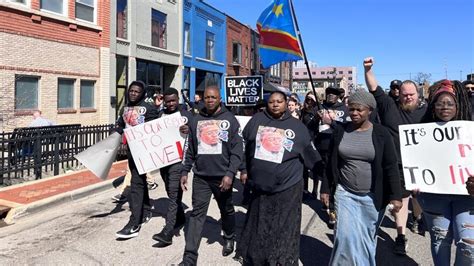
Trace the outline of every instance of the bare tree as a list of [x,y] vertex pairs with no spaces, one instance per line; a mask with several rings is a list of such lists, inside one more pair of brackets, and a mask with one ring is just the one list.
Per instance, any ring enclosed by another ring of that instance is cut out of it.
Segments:
[[431,82],[431,78],[432,74],[431,73],[427,73],[419,72],[414,76],[413,81],[415,82],[419,85],[426,84],[424,83],[429,83]]

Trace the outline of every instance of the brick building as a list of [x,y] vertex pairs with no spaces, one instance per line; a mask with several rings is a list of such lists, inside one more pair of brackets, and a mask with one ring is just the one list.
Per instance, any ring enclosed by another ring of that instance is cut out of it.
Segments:
[[247,76],[251,75],[252,55],[251,57],[252,47],[252,40],[251,29],[247,26],[227,15],[226,17],[227,25],[227,76]]
[[28,126],[32,119],[31,115],[34,110],[41,110],[46,118],[53,120],[58,124],[74,123],[87,124],[109,123],[110,107],[109,73],[110,57],[109,45],[110,39],[109,27],[110,15],[110,0],[83,0],[79,1],[69,0],[9,0],[0,2],[0,49],[1,53],[0,62],[0,130],[7,131],[17,127]]

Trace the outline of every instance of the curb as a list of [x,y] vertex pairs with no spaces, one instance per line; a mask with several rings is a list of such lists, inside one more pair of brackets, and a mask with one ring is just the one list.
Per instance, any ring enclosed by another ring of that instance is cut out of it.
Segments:
[[47,198],[38,201],[12,208],[8,213],[4,220],[4,222],[10,225],[14,223],[16,219],[17,220],[26,216],[37,213],[48,208],[49,208],[69,202],[75,201],[84,198],[93,194],[108,190],[114,188],[113,183],[115,179],[120,177],[110,179],[74,190],[66,192]]

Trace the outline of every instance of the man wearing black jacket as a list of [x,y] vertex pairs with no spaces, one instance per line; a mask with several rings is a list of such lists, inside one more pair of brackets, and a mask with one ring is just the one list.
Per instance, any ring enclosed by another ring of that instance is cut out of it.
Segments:
[[418,90],[416,85],[412,80],[407,80],[401,83],[399,94],[399,101],[395,101],[390,98],[377,83],[374,73],[372,71],[372,67],[374,63],[373,58],[369,57],[364,60],[365,77],[367,86],[369,90],[374,96],[376,100],[378,113],[382,124],[388,129],[393,138],[396,148],[397,156],[402,187],[403,206],[399,212],[394,214],[396,222],[398,235],[395,241],[394,253],[401,255],[406,255],[407,240],[405,236],[405,232],[408,215],[408,203],[411,192],[406,190],[404,181],[402,163],[400,149],[399,132],[398,127],[399,125],[420,123],[426,112],[426,104],[422,104],[420,100]]
[[[153,235],[154,240],[159,241],[153,247],[165,247],[172,244],[173,232],[175,228],[179,228],[185,224],[185,216],[182,204],[182,198],[183,192],[180,185],[181,172],[182,166],[181,162],[180,162],[161,168],[160,171],[161,176],[165,184],[165,188],[169,199],[168,211],[165,218],[166,222],[165,226],[160,233]],[[165,90],[163,94],[164,100],[164,108],[160,111],[158,116],[162,117],[179,112],[183,118],[184,123],[179,130],[182,135],[187,135],[189,132],[189,122],[193,119],[193,115],[189,112],[180,108],[178,92],[175,88],[170,88]]]
[[[125,226],[125,227],[116,233],[116,237],[120,239],[126,239],[138,236],[142,223],[151,213],[149,206],[149,201],[150,201],[146,179],[146,174],[139,174],[131,153],[130,149],[127,147],[128,160],[131,176],[131,190],[129,202],[131,213],[129,221]],[[132,127],[152,120],[158,118],[158,112],[155,106],[145,102],[145,84],[140,81],[133,81],[130,85],[127,91],[128,103],[123,109],[119,118],[117,121],[115,130],[121,134],[123,133],[124,128]]]
[[235,116],[222,105],[219,89],[214,86],[210,86],[205,89],[204,96],[205,107],[194,117],[190,124],[188,137],[185,146],[185,154],[181,176],[181,185],[183,190],[187,191],[188,172],[193,168],[194,175],[193,181],[192,204],[193,208],[185,238],[186,242],[182,265],[196,265],[202,230],[204,225],[211,196],[214,195],[221,213],[222,227],[224,234],[224,246],[221,254],[226,257],[234,251],[235,215],[232,200],[232,187],[234,178],[243,157],[243,147],[242,138],[239,132],[240,125]]

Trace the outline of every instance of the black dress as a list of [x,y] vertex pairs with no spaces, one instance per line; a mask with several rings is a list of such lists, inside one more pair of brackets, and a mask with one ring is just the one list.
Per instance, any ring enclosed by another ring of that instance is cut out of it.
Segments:
[[236,253],[238,257],[243,258],[243,265],[298,265],[299,260],[300,244],[301,211],[303,188],[303,180],[301,179],[298,183],[284,191],[271,194],[269,193],[258,192],[252,193],[251,200],[247,214],[245,223],[240,240],[238,244]]

